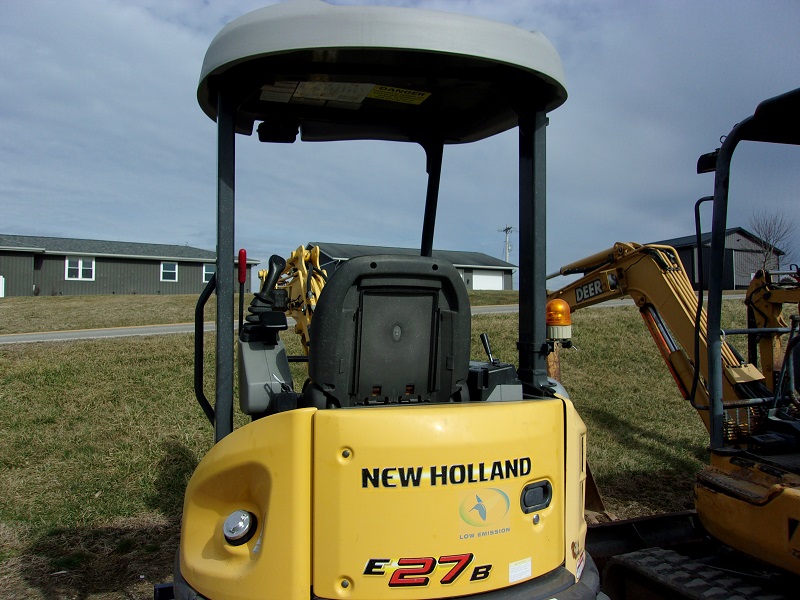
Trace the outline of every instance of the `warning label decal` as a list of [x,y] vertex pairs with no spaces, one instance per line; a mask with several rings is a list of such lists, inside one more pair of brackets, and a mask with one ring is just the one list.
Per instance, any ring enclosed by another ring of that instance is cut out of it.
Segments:
[[379,100],[401,103],[419,105],[430,96],[430,92],[425,92],[389,86],[377,85],[368,93],[367,97]]

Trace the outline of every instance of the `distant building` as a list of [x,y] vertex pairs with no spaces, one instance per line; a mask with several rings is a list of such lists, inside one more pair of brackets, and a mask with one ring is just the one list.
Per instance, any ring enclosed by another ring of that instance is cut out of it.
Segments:
[[[0,234],[0,296],[27,296],[139,294],[199,294],[215,271],[216,252],[187,246]],[[257,264],[258,260],[247,260],[249,267]]]
[[[766,242],[754,234],[740,227],[726,229],[723,280],[723,289],[743,289],[747,287],[756,271],[761,268]],[[697,236],[692,235],[653,243],[671,246],[676,249],[694,289],[698,289],[699,271]],[[703,288],[708,289],[708,261],[710,254],[711,233],[702,234],[703,276]],[[770,267],[777,268],[781,257],[786,253],[775,247]]]
[[[513,290],[512,275],[516,269],[515,265],[479,252],[472,252],[433,250],[433,257],[452,263],[459,272],[468,290]],[[352,258],[367,255],[392,254],[419,255],[419,249],[342,244],[324,242],[311,242],[310,246],[320,246],[321,264],[330,274],[342,263]]]

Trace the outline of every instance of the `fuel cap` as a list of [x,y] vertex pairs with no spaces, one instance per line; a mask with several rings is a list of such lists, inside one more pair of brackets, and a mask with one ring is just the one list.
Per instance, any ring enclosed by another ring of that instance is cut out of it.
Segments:
[[242,545],[252,538],[257,528],[257,521],[255,515],[245,510],[236,510],[227,517],[223,525],[223,533],[225,538],[228,543],[234,546]]

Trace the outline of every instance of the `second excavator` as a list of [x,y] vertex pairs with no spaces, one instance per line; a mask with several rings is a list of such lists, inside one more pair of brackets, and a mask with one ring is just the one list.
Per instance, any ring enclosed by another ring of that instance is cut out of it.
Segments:
[[[786,349],[796,346],[798,317],[792,317],[793,327],[789,328],[782,315],[783,304],[800,300],[800,274],[796,270],[783,273],[787,278],[777,283],[769,272],[758,272],[747,292],[746,300],[751,328],[729,332],[749,334],[761,349],[761,361],[752,351],[747,359],[724,336],[721,345],[723,421],[723,450],[713,453],[711,463],[696,476],[695,493],[696,512],[705,530],[715,538],[745,554],[792,573],[800,574],[800,536],[798,529],[800,511],[800,409],[792,360],[784,358],[781,337],[790,334]],[[611,299],[629,296],[637,307],[682,396],[692,404],[710,433],[711,429],[708,381],[708,320],[701,296],[696,293],[674,247],[652,244],[616,243],[613,247],[561,268],[556,275],[582,275],[578,279],[547,295],[552,302],[561,303],[560,313],[564,315]]]

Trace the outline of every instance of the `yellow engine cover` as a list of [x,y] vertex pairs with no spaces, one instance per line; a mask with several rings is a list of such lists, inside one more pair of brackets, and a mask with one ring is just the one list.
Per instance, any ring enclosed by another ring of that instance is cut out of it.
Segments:
[[[530,402],[495,403],[319,411],[314,418],[313,585],[315,595],[326,598],[425,598],[469,595],[498,589],[539,576],[559,566],[565,560],[564,503],[564,405],[559,399]],[[523,512],[520,499],[527,484],[542,482],[553,492],[548,506],[534,515]]]
[[[584,561],[583,480],[585,476],[585,427],[567,399],[327,410],[297,409],[257,420],[219,441],[199,464],[187,488],[181,536],[180,571],[187,584],[206,598],[233,600],[257,599],[308,600],[310,591],[318,597],[335,599],[416,598],[445,598],[483,593],[531,580],[562,565],[578,578]],[[255,518],[254,536],[238,546],[226,541],[223,526],[228,515],[246,510]]]

